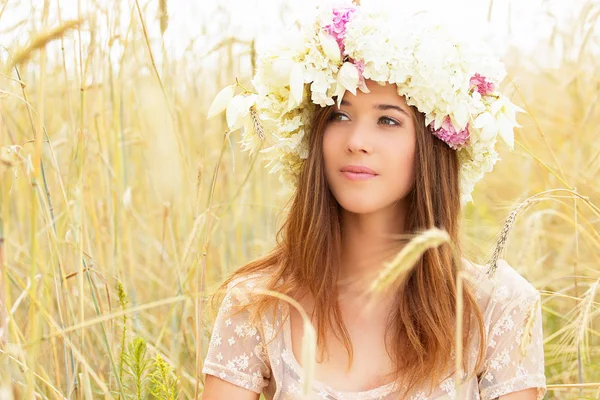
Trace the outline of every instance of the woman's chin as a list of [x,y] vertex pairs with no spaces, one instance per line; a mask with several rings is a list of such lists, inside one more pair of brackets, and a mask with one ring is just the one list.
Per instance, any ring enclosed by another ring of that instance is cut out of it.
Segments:
[[340,206],[347,212],[357,214],[369,214],[374,212],[382,208],[378,205],[367,199],[360,201],[360,199],[351,199],[353,200],[339,202]]

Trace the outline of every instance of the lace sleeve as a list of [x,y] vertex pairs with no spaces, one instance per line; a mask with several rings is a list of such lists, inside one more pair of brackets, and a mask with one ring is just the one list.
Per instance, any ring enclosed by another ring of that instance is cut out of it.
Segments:
[[517,280],[499,289],[496,295],[496,307],[492,314],[491,325],[487,333],[487,347],[484,368],[480,376],[479,386],[482,400],[491,400],[507,394],[530,388],[537,388],[537,400],[542,399],[546,391],[546,381],[544,370],[543,334],[540,296],[538,291],[522,277],[518,276]]
[[237,287],[233,281],[228,287],[226,294],[217,314],[202,372],[212,375],[231,383],[258,393],[262,393],[264,387],[268,385],[270,377],[270,370],[262,331],[255,325],[251,324],[249,320],[250,314],[248,310],[236,314],[236,308],[247,300],[243,287]]

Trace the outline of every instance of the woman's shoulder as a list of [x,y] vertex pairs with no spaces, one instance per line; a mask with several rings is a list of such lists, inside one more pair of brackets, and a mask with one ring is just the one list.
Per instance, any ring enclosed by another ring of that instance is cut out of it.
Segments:
[[475,263],[463,258],[464,270],[474,289],[474,293],[477,301],[483,311],[492,308],[504,308],[510,304],[519,302],[525,305],[537,300],[540,296],[538,290],[512,266],[504,259],[497,260],[497,268],[492,272],[490,272],[489,266]]
[[234,276],[225,287],[225,295],[222,303],[222,307],[227,308],[243,308],[253,314],[257,312],[262,315],[266,315],[272,312],[279,313],[275,310],[282,310],[281,300],[277,290],[270,290],[270,283],[272,276],[269,272],[263,271]]
[[477,374],[480,395],[482,399],[491,399],[530,388],[537,388],[537,399],[542,399],[546,391],[546,381],[544,373],[543,324],[541,308],[540,295],[533,285],[505,260],[498,260],[497,268],[492,273],[488,273],[488,267],[465,261],[465,268],[473,282],[476,299],[482,312],[485,334],[484,364]]
[[234,276],[231,280],[227,285],[227,291],[246,290],[250,290],[260,288],[262,282],[266,274],[257,272],[255,273]]
[[253,296],[261,293],[261,290],[265,288],[265,273],[254,273],[234,276],[228,283],[225,288],[225,297],[224,301],[233,301],[238,305],[246,305],[253,301]]

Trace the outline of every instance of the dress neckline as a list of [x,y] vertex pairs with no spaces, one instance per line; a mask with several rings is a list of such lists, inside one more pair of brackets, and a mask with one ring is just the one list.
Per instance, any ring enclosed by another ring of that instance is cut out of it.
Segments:
[[[313,386],[344,398],[350,397],[357,400],[370,399],[376,396],[381,396],[390,394],[392,389],[396,382],[393,381],[375,388],[363,391],[344,391],[336,389],[325,383],[313,378],[312,380]],[[291,320],[290,305],[286,302],[282,302],[286,305],[287,315],[283,323],[283,325],[285,348],[288,351],[289,357],[285,357],[283,361],[288,361],[291,366],[301,378],[304,374],[304,370],[298,361],[293,351],[291,331]]]

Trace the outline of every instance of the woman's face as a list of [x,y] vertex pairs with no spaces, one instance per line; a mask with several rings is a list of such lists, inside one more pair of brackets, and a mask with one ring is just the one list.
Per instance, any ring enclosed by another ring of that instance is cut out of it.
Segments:
[[392,206],[407,195],[414,181],[414,173],[413,169],[416,144],[416,133],[411,111],[404,98],[397,94],[396,84],[380,85],[373,81],[366,80],[370,93],[364,93],[357,89],[356,95],[346,91],[340,109],[335,104],[323,138],[323,153],[327,182],[335,198],[344,209],[350,212],[360,214],[372,213]]

